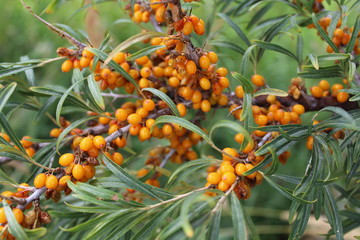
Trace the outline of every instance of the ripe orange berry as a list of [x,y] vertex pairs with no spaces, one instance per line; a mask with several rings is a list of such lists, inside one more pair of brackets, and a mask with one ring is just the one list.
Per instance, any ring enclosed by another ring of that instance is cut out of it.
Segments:
[[211,109],[211,102],[210,104],[209,100],[202,100],[201,103],[201,110],[204,112],[209,112]]
[[147,111],[151,111],[155,109],[155,105],[154,101],[150,99],[146,99],[145,101],[144,99],[143,106]]
[[36,151],[34,148],[30,147],[25,149],[27,154],[29,155],[27,156],[33,157],[35,155]]
[[[0,194],[7,197],[10,197],[14,195],[14,193],[10,191],[5,191]],[[7,200],[7,203],[9,204],[13,203],[9,200]],[[3,200],[1,197],[0,200]],[[21,191],[24,189],[19,190]]]
[[116,63],[121,64],[125,62],[126,60],[126,54],[122,52],[120,52],[116,54],[113,58],[113,59]]
[[28,140],[32,138],[28,136],[24,136],[21,141],[22,146],[25,148],[31,147],[32,146],[32,142]]
[[256,74],[252,76],[251,79],[252,83],[257,86],[264,86],[265,84],[265,78],[262,76],[258,74]]
[[94,177],[96,171],[94,166],[92,165],[85,165],[83,166],[84,170],[84,174],[86,179],[90,179]]
[[89,151],[93,146],[93,140],[89,137],[84,137],[81,141],[79,145],[80,149],[83,151]]
[[207,182],[211,184],[218,184],[221,180],[221,175],[219,173],[215,172],[212,172],[208,174],[207,178]]
[[229,73],[228,72],[227,68],[221,67],[217,69],[216,72],[220,77],[227,77],[225,76]]
[[184,104],[180,103],[178,104],[176,105],[178,106],[176,106],[179,112],[181,117],[185,116],[187,112],[187,110]]
[[306,143],[306,147],[310,150],[312,150],[313,146],[314,139],[311,135],[310,138],[309,136]]
[[59,184],[61,186],[67,186],[67,180],[70,180],[71,182],[71,176],[67,175],[64,176],[59,179],[58,185]]
[[192,75],[194,75],[196,73],[197,67],[194,61],[190,60],[188,61],[187,62],[185,68],[186,66],[186,70],[187,74]]
[[67,72],[71,71],[73,67],[73,63],[72,61],[68,59],[69,60],[64,61],[62,65],[61,64],[61,68],[62,72]]
[[75,157],[74,154],[70,153],[65,153],[67,154],[63,154],[59,159],[59,163],[60,165],[65,167],[70,165],[70,164],[74,162]]
[[318,85],[320,87],[325,91],[328,91],[330,89],[330,85],[328,81],[324,80],[321,80]]
[[34,180],[34,186],[37,188],[41,188],[45,186],[47,177],[45,174],[46,173],[41,173],[37,175]]
[[23,211],[18,208],[14,208],[12,211],[17,222],[20,224],[23,222],[24,218],[24,216]]
[[199,64],[201,68],[205,70],[209,69],[211,63],[209,58],[206,56],[204,55],[200,57],[199,60]]
[[165,136],[170,136],[173,132],[172,126],[168,124],[165,124],[162,128],[162,132],[164,135]]
[[[223,151],[222,156],[224,161],[231,161],[235,159],[231,158],[233,157],[235,158],[238,154],[237,150],[233,148],[224,148]],[[229,154],[230,156],[228,156]],[[231,155],[232,157],[230,157]]]
[[225,192],[232,186],[223,181],[220,181],[217,187],[218,187],[219,190]]
[[256,115],[255,118],[256,125],[257,124],[261,126],[265,126],[268,122],[268,120],[267,116],[266,116],[262,114],[258,115]]
[[343,89],[345,87],[341,84],[334,84],[331,88],[333,98],[334,97],[336,97],[339,90]]
[[81,164],[78,164],[74,165],[74,166],[72,170],[72,174],[75,179],[78,180],[82,179],[84,177],[85,173],[83,166]]
[[150,133],[150,129],[146,127],[142,127],[140,130],[139,134],[140,140],[145,141],[143,140],[147,140],[149,139],[151,135]]
[[231,185],[236,181],[236,177],[234,173],[232,172],[226,172],[222,174],[222,181],[226,183],[227,184]]
[[235,95],[239,98],[243,98],[244,95],[244,91],[242,86],[237,86],[235,89]]
[[222,88],[226,88],[229,87],[230,83],[228,79],[229,78],[224,77],[220,77],[219,82],[219,83]]
[[115,152],[112,154],[112,158],[111,158],[116,164],[120,165],[122,164],[124,159],[121,153],[117,152]]
[[315,97],[318,98],[322,97],[323,95],[323,89],[321,87],[317,86],[312,86],[310,89],[311,94]]
[[199,21],[194,27],[194,31],[197,33],[195,34],[202,35],[205,33],[205,29],[204,24]]
[[243,134],[239,133],[235,135],[234,140],[240,144],[242,144],[244,140],[244,138],[245,138]]
[[130,114],[127,118],[127,122],[128,120],[129,124],[134,125],[138,124],[142,119],[143,118],[139,117],[141,116],[135,113],[132,113],[134,114]]
[[211,63],[216,64],[218,60],[218,57],[216,53],[214,52],[209,52],[207,55],[207,56],[209,59]]
[[235,171],[234,167],[230,164],[229,165],[230,161],[224,161],[221,165],[219,169],[219,171],[222,175],[223,174],[227,172],[233,172]]
[[93,145],[98,149],[103,149],[106,145],[106,141],[104,137],[97,135],[99,136],[95,136],[93,139]]
[[151,75],[151,71],[149,67],[143,67],[142,69],[141,67],[140,74],[143,78],[147,78]]
[[57,177],[53,175],[49,175],[46,180],[46,188],[51,189],[56,189],[58,186],[58,181]]
[[56,128],[52,129],[50,132],[50,136],[56,138],[60,135],[62,131],[60,130],[62,129]]
[[180,80],[176,77],[170,77],[168,80],[169,87],[170,86],[174,88],[178,87],[180,84]]
[[208,78],[203,77],[203,79],[202,77],[199,81],[200,87],[204,90],[209,90],[211,88],[211,84]]
[[247,145],[242,151],[243,153],[247,153],[251,152],[254,148],[254,143],[252,140],[250,143],[249,141]]
[[193,29],[193,25],[190,21],[186,21],[184,25],[182,31],[184,35],[190,35],[192,33]]
[[142,57],[138,58],[134,61],[138,64],[141,65],[145,65],[149,60],[148,56],[144,56]]
[[345,92],[338,92],[336,96],[338,102],[343,103],[347,101],[349,97],[349,94]]
[[0,136],[6,140],[4,141],[10,142],[10,138],[8,134],[4,133],[0,133]]
[[292,111],[298,114],[299,115],[303,114],[305,111],[305,109],[303,105],[299,104],[296,104],[292,106]]
[[5,211],[3,207],[1,207],[0,210],[0,224],[4,224],[7,223],[7,219],[5,213]]
[[238,176],[242,176],[243,173],[247,171],[247,168],[246,168],[244,163],[238,163],[235,168],[235,171]]
[[116,110],[115,113],[115,117],[117,120],[117,121],[121,122],[127,120],[128,114],[128,112],[124,109],[120,108]]
[[[245,164],[246,170],[247,171],[251,170],[251,169],[255,167],[251,164],[249,163],[247,164]],[[246,176],[248,178],[254,178],[256,176],[257,172],[255,172],[251,174]]]

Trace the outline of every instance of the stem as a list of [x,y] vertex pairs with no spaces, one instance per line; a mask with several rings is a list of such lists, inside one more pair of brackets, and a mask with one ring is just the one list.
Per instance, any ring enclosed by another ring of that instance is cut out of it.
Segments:
[[221,208],[224,203],[226,199],[229,195],[234,189],[238,182],[238,180],[237,180],[231,185],[230,189],[226,191],[225,195],[222,196],[214,208],[211,212],[211,214],[213,214]]
[[176,149],[171,149],[167,155],[165,156],[163,160],[159,166],[159,167],[163,168],[171,157],[173,156],[176,151]]

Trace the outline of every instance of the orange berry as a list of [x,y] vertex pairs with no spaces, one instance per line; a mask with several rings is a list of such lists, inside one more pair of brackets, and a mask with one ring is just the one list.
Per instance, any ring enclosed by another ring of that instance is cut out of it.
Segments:
[[142,118],[140,117],[141,116],[135,113],[132,113],[134,114],[130,114],[127,118],[127,122],[128,120],[129,124],[134,125],[139,124],[137,123],[141,122]]
[[41,173],[37,175],[34,180],[34,186],[37,188],[41,188],[45,186],[47,177],[45,174],[46,173]]
[[67,180],[70,180],[71,182],[71,176],[67,175],[64,176],[59,179],[58,185],[59,184],[61,186],[67,186]]
[[115,118],[118,119],[116,120],[121,122],[127,120],[128,114],[128,112],[124,109],[120,108],[116,110],[115,113]]
[[244,163],[238,163],[235,168],[235,171],[238,176],[242,176],[243,173],[247,171],[247,168],[246,168]]
[[35,155],[36,151],[34,148],[30,147],[25,149],[28,155],[28,156],[33,157]]
[[330,85],[328,81],[324,80],[321,80],[318,85],[320,87],[325,91],[328,91],[330,89]]
[[199,64],[201,68],[205,70],[209,69],[211,63],[209,58],[206,56],[204,55],[200,57],[199,60]]
[[[251,169],[255,167],[251,164],[249,163],[247,164],[245,164],[246,170],[247,171],[251,170]],[[251,174],[246,176],[248,178],[254,178],[256,176],[257,172],[255,172]]]
[[5,141],[10,142],[10,138],[8,134],[4,133],[0,133],[0,135]]
[[226,88],[229,87],[230,83],[228,79],[229,78],[224,77],[220,77],[219,82],[219,83],[222,88]]
[[242,86],[237,86],[235,89],[235,95],[239,98],[243,98],[244,95],[244,91]]
[[126,146],[126,138],[124,137],[119,137],[117,138],[116,138],[115,142],[117,146],[121,148],[125,146]]
[[214,52],[209,52],[207,55],[207,56],[209,59],[211,63],[216,64],[218,60],[218,57],[216,53]]
[[179,112],[181,117],[185,116],[187,112],[187,110],[184,104],[180,103],[176,105],[177,108]]
[[71,71],[73,67],[73,63],[72,61],[68,59],[69,60],[64,61],[61,66],[62,73],[63,72],[67,72]]
[[228,189],[232,186],[223,181],[220,181],[217,187],[218,187],[219,190],[224,192],[228,190]]
[[57,177],[53,175],[49,175],[46,180],[46,188],[51,189],[56,189],[58,186],[58,181]]
[[140,74],[143,78],[147,78],[151,75],[151,71],[149,67],[143,67],[142,69],[141,67]]
[[256,115],[255,118],[256,125],[257,124],[261,126],[265,126],[268,122],[268,120],[267,116],[260,114],[261,115]]
[[345,92],[338,92],[336,96],[338,102],[343,103],[347,101],[349,97],[349,94]]
[[106,145],[106,141],[104,137],[97,135],[99,136],[95,136],[93,139],[93,145],[98,149],[103,149]]
[[211,109],[211,102],[210,104],[209,100],[202,100],[201,103],[201,110],[204,112],[209,112]]
[[205,33],[205,29],[204,24],[203,24],[199,21],[194,27],[194,31],[197,33],[195,34],[202,35]]
[[236,180],[236,174],[235,176],[234,172],[226,172],[222,174],[222,181],[226,183],[227,184],[232,185]]
[[24,136],[21,141],[22,146],[25,148],[31,147],[32,146],[32,142],[28,140],[32,138],[28,136]]
[[[10,191],[5,191],[0,194],[7,197],[10,197],[14,195],[14,193]],[[7,203],[9,204],[13,203],[9,200],[7,200]],[[3,200],[1,197],[0,200]],[[24,189],[19,190],[21,191]]]
[[315,97],[318,98],[322,97],[323,95],[323,89],[321,87],[317,86],[312,86],[310,89],[311,94]]
[[245,138],[243,134],[239,133],[235,135],[234,140],[240,144],[242,144],[244,140],[244,138]]
[[113,58],[113,59],[116,63],[121,64],[125,62],[126,60],[126,54],[122,52],[120,52],[116,54]]
[[173,132],[172,126],[168,124],[165,124],[162,128],[162,132],[164,135],[165,136],[170,136]]
[[93,146],[93,140],[89,137],[84,137],[81,141],[79,145],[80,149],[83,151],[89,151]]
[[184,35],[190,35],[192,33],[193,29],[193,25],[190,21],[186,21],[184,25],[182,31]]
[[52,129],[50,132],[50,136],[56,138],[60,135],[62,131],[60,130],[62,129],[56,128]]
[[208,78],[202,77],[199,81],[200,87],[204,90],[209,90],[211,88],[211,84]]
[[224,161],[221,165],[219,169],[219,171],[222,175],[223,174],[227,172],[233,172],[235,171],[234,167],[230,164],[223,164],[226,163],[230,163],[230,161]]
[[227,77],[225,76],[229,73],[228,72],[227,68],[221,67],[217,69],[216,72],[220,77]]
[[164,5],[160,6],[160,7],[156,9],[155,14],[155,18],[158,23],[161,23],[165,21],[165,17],[164,17],[165,15],[166,7]]
[[[224,148],[223,151],[222,156],[224,161],[230,161],[234,160],[233,157],[234,157],[235,158],[238,154],[237,150],[233,148]],[[229,154],[230,156],[228,156]],[[232,157],[230,157],[231,155]]]
[[306,143],[306,147],[310,150],[312,150],[313,146],[313,144],[314,140],[312,136],[310,136],[309,138],[308,136]]
[[95,55],[86,48],[82,51],[82,56],[87,59],[92,59],[94,56]]
[[187,60],[186,66],[186,70],[187,74],[192,75],[194,75],[196,73],[197,67],[194,61],[190,60],[188,62]]
[[265,84],[265,78],[262,76],[258,74],[256,74],[252,76],[251,79],[252,83],[257,86],[264,86]]
[[148,56],[144,56],[142,57],[138,58],[134,61],[138,64],[141,65],[145,65],[149,60]]
[[7,219],[5,213],[5,211],[3,207],[1,207],[0,210],[0,224],[4,224],[7,223]]
[[247,145],[242,151],[243,153],[247,153],[251,152],[254,148],[254,143],[252,140],[250,143],[249,141]]
[[129,130],[130,135],[134,136],[138,135],[142,126],[139,124],[135,124],[137,125],[132,125]]
[[23,222],[24,218],[24,216],[23,211],[18,208],[14,208],[12,211],[17,222],[20,224]]
[[74,165],[74,166],[72,170],[72,174],[75,179],[78,180],[82,179],[84,177],[85,173],[83,166],[81,164],[78,164]]
[[151,111],[155,109],[155,105],[154,101],[150,99],[146,99],[145,101],[144,99],[143,106],[147,111]]
[[65,153],[67,154],[63,154],[59,159],[59,163],[60,165],[65,167],[70,165],[70,164],[74,162],[75,157],[74,154],[70,153]]
[[143,140],[147,140],[149,139],[151,135],[150,133],[150,129],[146,127],[142,127],[140,130],[139,134],[140,140],[145,141]]
[[299,104],[296,104],[292,106],[292,111],[298,114],[299,115],[303,114],[305,111],[305,109],[303,105]]
[[343,89],[345,87],[341,84],[334,84],[331,88],[333,98],[334,97],[336,97],[339,90]]
[[218,184],[221,180],[221,175],[219,173],[215,172],[212,172],[208,174],[207,178],[207,182],[209,182],[211,184]]

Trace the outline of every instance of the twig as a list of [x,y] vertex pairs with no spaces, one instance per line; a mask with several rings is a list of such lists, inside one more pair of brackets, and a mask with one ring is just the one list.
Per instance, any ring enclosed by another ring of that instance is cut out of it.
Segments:
[[175,197],[171,199],[164,201],[161,202],[153,205],[150,205],[146,207],[139,209],[142,210],[149,210],[160,206],[166,204],[173,202],[174,202],[181,199],[186,197],[196,192],[204,191],[205,190],[209,189],[209,187],[202,187],[204,188],[197,189],[190,192],[184,194],[178,195]]
[[213,214],[217,211],[218,211],[221,206],[222,206],[226,199],[229,195],[234,189],[237,183],[238,183],[238,179],[231,185],[230,189],[226,191],[225,195],[222,196],[214,208],[211,212],[211,214]]
[[45,192],[47,188],[46,187],[42,187],[42,188],[37,189],[34,193],[27,198],[26,199],[22,199],[25,201],[21,204],[18,204],[17,207],[18,208],[22,210],[24,210],[27,205],[33,201],[37,199],[39,199],[40,196]]
[[161,28],[157,22],[153,14],[152,16],[151,14],[150,19],[150,20],[156,31],[161,33],[163,32]]
[[86,46],[85,44],[79,41],[70,35],[66,32],[54,26],[48,22],[41,18],[41,17],[34,13],[30,7],[31,6],[26,5],[23,0],[20,0],[20,1],[26,10],[29,12],[36,18],[41,22],[47,26],[51,31],[55,33],[62,38],[66,40],[70,43],[78,47],[79,50],[81,50],[85,48]]
[[116,131],[110,135],[105,138],[105,139],[108,144],[110,143],[117,138],[121,136],[130,129],[131,125],[129,124],[124,127]]
[[176,149],[171,149],[168,154],[167,153],[159,166],[161,168],[163,168],[166,164],[168,161],[173,155],[176,151]]
[[271,134],[273,133],[270,132],[266,133],[266,134],[258,144],[258,148],[259,147],[263,146],[268,139],[273,135]]
[[135,98],[140,99],[140,97],[136,95],[119,94],[111,93],[101,93],[102,96],[107,97],[113,97],[114,99],[115,101],[115,99],[126,98]]

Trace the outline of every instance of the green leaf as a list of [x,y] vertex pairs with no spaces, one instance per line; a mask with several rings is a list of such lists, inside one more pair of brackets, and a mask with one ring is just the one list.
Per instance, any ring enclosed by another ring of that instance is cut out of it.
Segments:
[[236,133],[240,133],[244,135],[246,141],[249,142],[253,142],[253,140],[250,135],[248,131],[243,127],[239,124],[233,121],[227,120],[219,120],[221,121],[217,121],[211,128],[209,132],[209,138],[212,139],[213,132],[217,129],[220,128],[228,128],[235,131]]
[[270,168],[266,173],[266,175],[270,176],[274,174],[276,172],[279,165],[279,161],[277,156],[274,150],[275,149],[268,148],[269,152],[271,153],[272,159],[272,164]]
[[351,56],[350,54],[338,53],[330,53],[332,54],[320,55],[317,57],[319,62],[330,61],[346,60],[350,58]]
[[222,13],[218,13],[217,15],[226,21],[230,26],[236,33],[245,43],[247,46],[251,46],[251,44],[250,42],[244,33],[237,24],[230,19],[226,14]]
[[[344,236],[342,224],[340,216],[338,206],[337,208],[337,203],[331,194],[328,188],[329,187],[325,187],[325,196],[326,194],[325,203],[325,212],[335,234],[337,240],[341,240],[344,239]],[[329,220],[332,219],[333,221]]]
[[[85,79],[81,79],[83,80],[76,82],[71,86],[67,89],[67,91],[63,94],[58,103],[56,109],[56,119],[58,126],[61,126],[60,120],[60,116],[62,111],[63,105],[66,99],[70,94],[73,89]],[[77,71],[79,71],[78,68]]]
[[175,170],[169,178],[169,179],[165,187],[167,189],[171,189],[184,179],[184,178],[200,169],[205,167],[209,165],[221,162],[221,160],[219,160],[212,158],[200,158],[183,164]]
[[219,239],[220,228],[221,216],[222,208],[220,208],[220,209],[216,211],[210,224],[208,228],[208,230],[207,239],[211,240],[215,240]]
[[217,40],[215,41],[210,41],[210,43],[209,44],[213,46],[223,47],[224,48],[228,48],[237,52],[243,55],[244,55],[245,51],[243,48],[234,43],[222,40]]
[[279,89],[269,88],[264,88],[266,89],[262,89],[258,91],[253,94],[253,97],[255,97],[263,95],[272,95],[281,97],[285,97],[288,96],[288,93],[284,91]]
[[324,30],[320,25],[318,22],[317,18],[315,14],[316,13],[312,13],[312,20],[316,28],[320,34],[322,38],[326,41],[328,45],[330,45],[334,52],[339,53],[339,49],[337,47],[329,37]]
[[13,93],[18,83],[14,82],[10,84],[5,88],[1,91],[0,96],[0,111],[1,113],[4,106],[5,106],[10,97]]
[[354,78],[357,67],[355,62],[353,62],[349,61],[348,64],[349,64],[348,68],[347,77],[349,82],[351,82],[353,79]]
[[139,58],[150,54],[154,52],[159,49],[166,47],[165,45],[154,45],[156,46],[151,46],[144,48],[137,52],[132,54],[126,58],[126,61],[133,61]]
[[303,58],[303,45],[304,45],[302,36],[300,35],[302,34],[297,34],[297,57],[299,60],[300,64],[302,64]]
[[9,123],[5,116],[3,112],[0,112],[0,125],[9,136],[11,140],[21,151],[23,153],[27,156],[27,152],[26,151],[20,142],[20,140],[15,133],[9,124]]
[[134,177],[127,172],[110,159],[104,154],[103,160],[109,170],[114,173],[116,177],[117,177],[123,182],[127,185],[129,186],[129,188],[137,190],[141,192],[159,200],[164,200],[157,193],[153,191],[153,187],[142,182],[138,179]]
[[135,240],[140,239],[140,240],[145,239],[151,239],[153,233],[165,220],[178,206],[181,202],[181,200],[163,209],[153,216],[131,239],[131,240]]
[[256,25],[257,22],[260,21],[261,18],[272,8],[273,4],[274,3],[270,3],[268,4],[263,7],[257,12],[254,15],[249,22],[246,28],[248,31],[252,26]]
[[67,127],[63,130],[57,139],[56,146],[56,151],[58,152],[59,147],[64,138],[75,128],[88,121],[94,119],[98,118],[98,116],[91,116],[87,117],[84,118],[80,119],[79,119],[72,123]]
[[87,78],[88,85],[91,93],[95,101],[95,102],[99,108],[103,110],[105,109],[105,105],[104,100],[101,94],[101,91],[99,86],[96,82],[93,74],[90,74]]
[[250,80],[246,78],[241,74],[236,72],[232,72],[232,76],[241,83],[242,87],[243,85],[244,92],[249,93],[253,93],[254,91],[254,89]]
[[246,71],[248,67],[248,65],[251,59],[252,55],[252,50],[256,47],[257,47],[256,45],[252,45],[248,47],[243,55],[243,56],[240,67],[240,72],[242,75],[246,75]]
[[114,49],[109,55],[107,58],[103,59],[105,62],[105,64],[108,64],[113,57],[118,53],[126,49],[130,46],[136,43],[150,38],[157,37],[167,37],[168,35],[163,33],[157,32],[142,32],[144,33],[140,33],[129,38],[114,48]]
[[242,211],[243,209],[239,200],[234,192],[231,192],[230,199],[231,203],[232,219],[234,231],[234,239],[241,240],[246,239],[245,222],[244,215]]
[[[34,70],[32,69],[27,69],[29,70],[25,70],[25,74],[28,81],[29,86],[34,86],[36,85],[35,81],[35,77]],[[26,55],[27,56],[23,56],[19,59],[22,61],[26,61],[30,60],[28,56]]]
[[254,44],[263,49],[279,52],[284,54],[294,59],[298,62],[299,62],[299,60],[296,55],[291,52],[285,48],[279,45],[273,43],[257,40],[253,40]]
[[30,229],[24,229],[25,232],[30,239],[39,239],[44,236],[46,235],[47,231],[47,229],[43,227],[38,227],[40,228]]
[[5,213],[9,228],[9,232],[15,237],[19,239],[28,240],[29,238],[26,234],[23,229],[17,221],[10,207],[5,199],[4,198],[2,202],[4,207]]
[[[136,87],[137,91],[141,92],[140,91],[140,89],[136,81],[132,78],[130,74],[125,71],[120,65],[115,62],[116,61],[111,60],[112,58],[100,50],[98,49],[92,48],[88,48],[89,51],[93,53],[103,61],[106,61],[107,65],[113,69],[117,72],[118,72]],[[114,49],[113,53],[115,51]]]
[[360,17],[358,16],[355,23],[353,31],[351,35],[351,37],[348,44],[347,44],[345,52],[347,53],[351,53],[353,50],[358,34],[360,30]]
[[291,191],[277,184],[270,179],[272,178],[270,178],[265,175],[263,175],[264,179],[269,183],[269,185],[276,189],[278,192],[290,200],[293,201],[301,203],[310,204],[316,202],[316,200],[310,201],[305,200],[296,196],[291,193]]
[[313,54],[309,54],[308,56],[312,64],[316,70],[319,70],[319,64],[318,59],[316,55],[312,53]]
[[306,66],[303,66],[303,72],[298,72],[298,76],[305,78],[321,79],[324,78],[331,78],[344,77],[344,75],[342,69],[337,65],[333,65],[335,66],[323,67],[319,68],[319,70],[317,70],[314,68]]
[[156,119],[154,126],[161,123],[172,123],[177,124],[199,135],[209,144],[216,150],[220,152],[222,152],[221,149],[219,149],[202,129],[190,122],[182,118],[174,116],[166,115],[162,116],[161,116]]
[[10,177],[1,169],[0,170],[0,181],[2,181],[13,184],[18,185],[18,183]]
[[252,240],[260,240],[260,237],[258,233],[255,225],[253,221],[252,220],[251,216],[249,215],[241,203],[240,206],[246,222],[247,228],[251,234],[252,238]]
[[169,96],[168,96],[163,92],[157,89],[153,88],[145,88],[141,90],[143,91],[147,91],[152,93],[158,97],[162,100],[169,106],[172,111],[176,116],[180,116],[180,113],[177,108],[175,104],[170,98]]
[[39,120],[48,109],[55,101],[59,97],[55,96],[51,96],[46,102],[37,112],[36,116],[35,116],[33,121],[36,122],[40,121]]
[[[55,96],[60,98],[63,96],[64,92],[48,88],[44,87],[30,87],[30,90],[36,93],[38,93],[42,95]],[[70,95],[69,94],[66,100],[70,103],[79,107],[86,110],[91,111],[97,112],[97,110],[90,107],[89,107],[87,103],[86,103],[82,100],[74,96]]]

